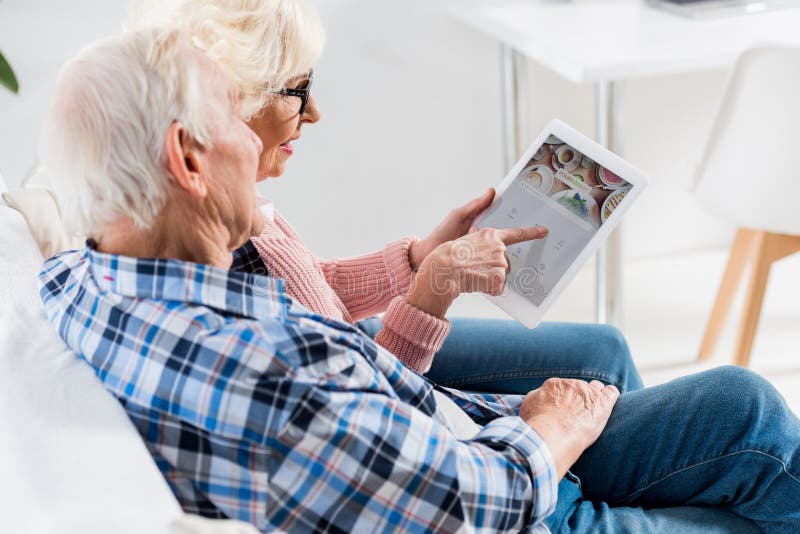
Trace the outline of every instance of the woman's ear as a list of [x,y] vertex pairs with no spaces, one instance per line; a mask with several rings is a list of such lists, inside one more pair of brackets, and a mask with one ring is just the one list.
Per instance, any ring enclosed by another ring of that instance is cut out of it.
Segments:
[[203,160],[198,152],[202,149],[190,136],[182,123],[176,121],[170,126],[166,140],[167,168],[176,180],[177,185],[199,200],[204,199],[208,193],[203,166]]

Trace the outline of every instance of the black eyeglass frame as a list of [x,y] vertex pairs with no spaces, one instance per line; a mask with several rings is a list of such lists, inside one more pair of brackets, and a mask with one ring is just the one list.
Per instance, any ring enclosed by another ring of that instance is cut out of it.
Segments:
[[307,85],[301,89],[286,88],[272,91],[275,94],[287,96],[295,96],[301,98],[301,106],[299,112],[300,115],[304,114],[306,109],[311,88],[313,81],[313,68],[309,70],[307,81]]

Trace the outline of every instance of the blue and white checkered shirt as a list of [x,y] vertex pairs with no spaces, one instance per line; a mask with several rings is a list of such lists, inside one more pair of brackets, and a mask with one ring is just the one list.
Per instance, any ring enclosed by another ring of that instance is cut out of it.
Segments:
[[141,259],[102,253],[89,247],[48,259],[41,274],[41,295],[49,318],[67,344],[89,362],[108,390],[122,403],[186,512],[234,518],[254,523],[261,531],[314,532],[427,532],[546,531],[543,519],[553,511],[558,492],[553,459],[539,435],[517,416],[521,396],[472,395],[440,388],[484,428],[472,440],[458,440],[449,430],[432,394],[434,386],[353,326],[312,313],[285,295],[282,280],[253,272],[264,268],[249,246],[236,252],[232,270],[175,260]]

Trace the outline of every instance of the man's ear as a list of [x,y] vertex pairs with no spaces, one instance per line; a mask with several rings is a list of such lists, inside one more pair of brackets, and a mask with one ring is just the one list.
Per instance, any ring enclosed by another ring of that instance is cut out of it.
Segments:
[[199,200],[204,199],[208,193],[205,178],[202,172],[202,160],[199,154],[200,147],[190,136],[182,123],[176,121],[170,126],[166,139],[167,168],[176,180],[177,185]]

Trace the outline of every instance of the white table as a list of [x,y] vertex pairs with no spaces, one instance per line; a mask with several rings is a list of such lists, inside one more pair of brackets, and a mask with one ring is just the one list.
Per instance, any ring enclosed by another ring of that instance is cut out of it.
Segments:
[[[617,153],[624,153],[621,128],[622,101],[621,81],[625,79],[703,70],[732,66],[741,52],[755,45],[769,42],[800,45],[800,8],[783,9],[713,20],[693,20],[652,8],[639,0],[576,0],[572,1],[490,0],[467,2],[463,0],[449,3],[450,12],[457,18],[496,39],[501,44],[505,157],[509,168],[516,160],[519,148],[517,95],[526,92],[517,71],[516,54],[532,59],[575,83],[595,84],[596,102],[595,139]],[[596,277],[596,317],[598,321],[621,324],[622,283],[621,234],[619,227],[598,253]]]

